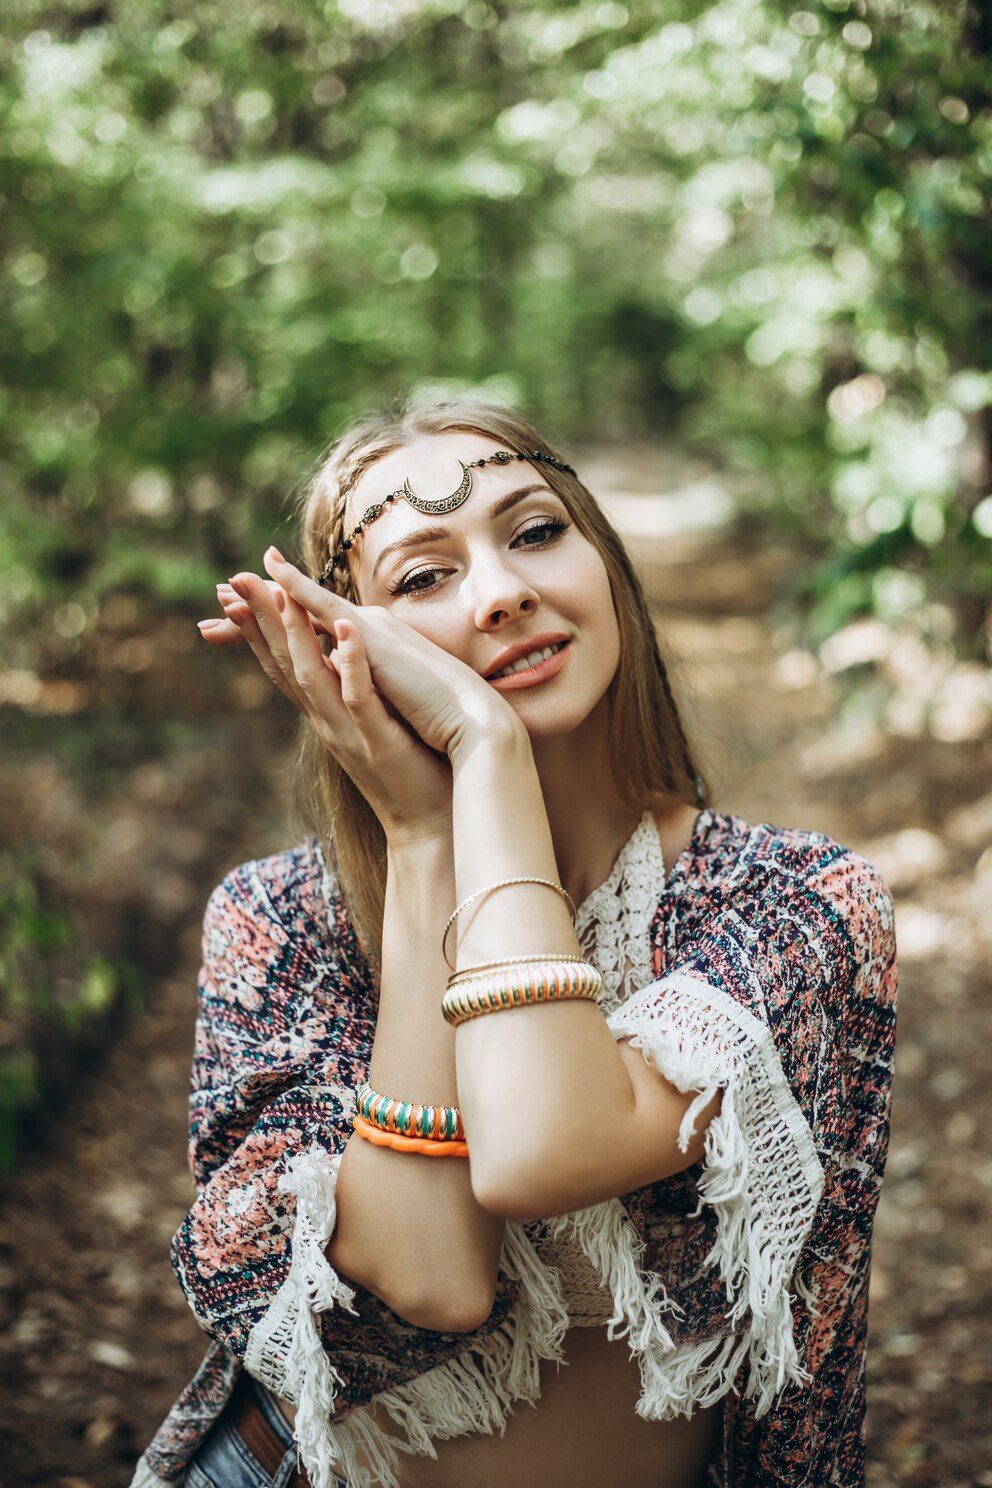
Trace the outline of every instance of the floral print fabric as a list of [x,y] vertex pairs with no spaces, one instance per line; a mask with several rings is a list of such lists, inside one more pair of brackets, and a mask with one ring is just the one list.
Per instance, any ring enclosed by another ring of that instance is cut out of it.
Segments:
[[[705,1031],[706,1012],[732,1000],[746,1029],[758,1030],[774,1065],[780,1119],[806,1145],[805,1194],[811,1209],[797,1238],[798,1262],[783,1304],[800,1374],[760,1406],[747,1386],[760,1367],[773,1379],[775,1363],[728,1350],[737,1372],[727,1399],[725,1443],[711,1480],[731,1486],[825,1484],[848,1488],[863,1483],[867,1288],[872,1224],[886,1157],[895,1025],[896,965],[891,901],[879,876],[863,858],[825,837],[704,810],[698,817],[691,842],[659,889],[649,938],[654,981],[635,991],[610,1020],[615,1036],[630,1036],[651,1058],[650,1030],[679,996]],[[191,1095],[189,1157],[199,1194],[172,1243],[173,1266],[195,1315],[211,1340],[202,1368],[180,1397],[142,1459],[135,1482],[177,1481],[232,1389],[253,1335],[290,1271],[293,1197],[280,1182],[297,1156],[315,1146],[339,1155],[350,1135],[355,1089],[368,1075],[378,991],[315,839],[293,849],[236,869],[214,891],[206,910]],[[755,1341],[750,1306],[761,1256],[761,1189],[746,1183],[729,1217],[707,1192],[707,1163],[619,1198],[644,1247],[642,1262],[674,1305],[664,1322],[675,1344],[706,1349]],[[519,1284],[501,1275],[493,1313],[476,1335],[417,1330],[359,1286],[352,1303],[320,1313],[321,1337],[337,1378],[336,1420],[465,1352],[497,1331],[517,1299]],[[750,1290],[733,1288],[717,1261],[730,1219],[734,1243],[749,1249]],[[742,1154],[745,1175],[761,1175],[760,1130]],[[744,1077],[756,1046],[747,1040],[732,1054]],[[545,1222],[526,1226],[539,1253]]]

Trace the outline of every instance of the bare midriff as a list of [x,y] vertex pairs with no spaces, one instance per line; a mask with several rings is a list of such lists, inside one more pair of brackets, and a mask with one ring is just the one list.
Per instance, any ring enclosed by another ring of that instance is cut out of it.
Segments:
[[[399,1479],[402,1488],[507,1488],[527,1488],[616,1488],[703,1488],[707,1467],[717,1448],[722,1420],[722,1404],[696,1410],[691,1417],[652,1423],[637,1415],[635,1407],[641,1391],[640,1369],[623,1340],[610,1342],[603,1327],[571,1328],[564,1341],[565,1364],[544,1363],[541,1367],[541,1396],[535,1407],[520,1402],[507,1419],[505,1436],[473,1434],[435,1443],[438,1459],[400,1454]],[[399,1431],[386,1417],[378,1421],[384,1431],[395,1436]],[[287,1419],[294,1420],[293,1408],[281,1401]],[[369,1414],[377,1420],[374,1405]]]

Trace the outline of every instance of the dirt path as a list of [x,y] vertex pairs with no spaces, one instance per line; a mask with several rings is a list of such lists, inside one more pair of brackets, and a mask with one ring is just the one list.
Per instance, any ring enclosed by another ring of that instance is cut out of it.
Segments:
[[[980,782],[992,779],[988,741],[938,745],[879,738],[867,723],[839,716],[836,687],[797,656],[776,658],[764,619],[770,587],[786,560],[776,551],[742,552],[727,542],[684,537],[637,541],[662,633],[691,683],[693,716],[722,810],[831,833],[871,857],[889,876],[895,893],[903,970],[896,1093],[889,1172],[878,1218],[871,1304],[869,1487],[992,1485],[992,1433],[986,1408],[992,1373],[990,1295],[992,1159],[985,1144],[992,1041],[987,904],[992,883],[992,797],[981,798]],[[154,860],[180,821],[215,844],[186,866],[182,937],[175,969],[154,985],[150,1012],[135,1023],[81,1086],[21,1173],[8,1182],[0,1223],[0,1288],[4,1317],[0,1358],[8,1381],[0,1487],[122,1488],[141,1449],[200,1358],[203,1342],[168,1267],[168,1243],[193,1194],[184,1165],[185,1112],[200,916],[208,887],[233,863],[287,845],[281,814],[287,759],[284,718],[265,704],[224,728],[211,747],[209,806],[180,784],[167,811],[151,812],[141,852]],[[222,858],[209,828],[211,813],[221,813]],[[242,728],[255,731],[246,756],[237,743]],[[185,664],[200,667],[192,641]],[[264,770],[275,746],[277,771]]]

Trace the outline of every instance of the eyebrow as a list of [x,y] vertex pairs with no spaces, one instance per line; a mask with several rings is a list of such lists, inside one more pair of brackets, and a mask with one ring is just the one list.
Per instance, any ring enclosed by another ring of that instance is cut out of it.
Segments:
[[[372,574],[373,580],[384,560],[395,553],[446,539],[451,536],[450,529],[439,525],[420,528],[383,548],[376,561]],[[539,492],[544,492],[557,498],[559,494],[546,484],[533,484],[504,494],[493,503],[488,514],[491,522],[518,504],[529,495]]]

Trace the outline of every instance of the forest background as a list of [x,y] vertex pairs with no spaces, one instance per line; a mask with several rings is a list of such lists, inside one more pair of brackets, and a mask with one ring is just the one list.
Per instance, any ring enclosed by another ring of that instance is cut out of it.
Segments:
[[[203,652],[192,622],[214,611],[213,583],[258,562],[269,540],[294,551],[292,504],[321,449],[350,416],[409,390],[480,389],[519,403],[568,450],[585,449],[603,471],[636,455],[640,475],[615,507],[645,539],[666,494],[753,560],[752,587],[789,685],[827,679],[834,741],[860,729],[909,751],[940,820],[952,777],[987,793],[958,847],[992,873],[988,764],[992,720],[992,497],[988,496],[992,426],[990,213],[992,9],[976,0],[677,0],[560,4],[425,0],[259,0],[250,4],[9,0],[0,37],[0,478],[0,719],[5,734],[0,769],[0,1163],[9,1170],[48,1142],[85,1065],[154,1004],[154,980],[187,957],[204,896],[222,869],[284,831],[285,804],[272,760],[289,742],[288,722],[255,670]],[[947,845],[920,821],[892,863],[892,874],[938,871]]]

